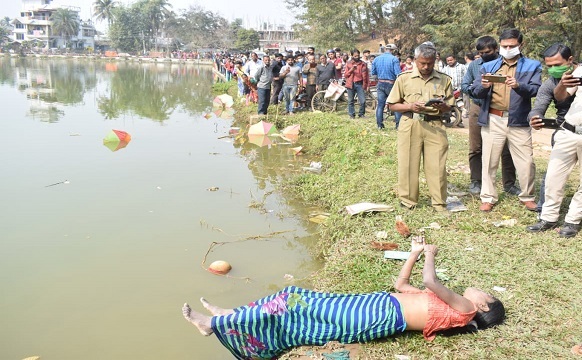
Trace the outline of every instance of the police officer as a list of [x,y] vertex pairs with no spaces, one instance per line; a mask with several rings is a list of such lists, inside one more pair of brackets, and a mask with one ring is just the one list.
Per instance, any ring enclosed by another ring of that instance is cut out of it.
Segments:
[[398,131],[398,192],[401,205],[411,209],[417,205],[419,192],[419,176],[421,155],[424,159],[424,170],[433,206],[436,211],[446,211],[446,194],[447,190],[446,167],[446,162],[448,151],[448,142],[445,127],[441,120],[442,114],[449,112],[454,101],[452,85],[450,77],[434,69],[437,51],[435,47],[431,44],[424,43],[415,49],[415,58],[416,68],[402,73],[396,80],[388,99],[390,110],[400,112],[402,116]]

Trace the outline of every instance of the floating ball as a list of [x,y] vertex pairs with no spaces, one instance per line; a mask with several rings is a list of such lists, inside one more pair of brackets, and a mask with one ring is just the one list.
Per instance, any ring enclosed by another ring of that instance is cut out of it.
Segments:
[[212,263],[211,263],[208,270],[216,274],[224,275],[228,273],[232,268],[232,267],[228,262],[219,260]]

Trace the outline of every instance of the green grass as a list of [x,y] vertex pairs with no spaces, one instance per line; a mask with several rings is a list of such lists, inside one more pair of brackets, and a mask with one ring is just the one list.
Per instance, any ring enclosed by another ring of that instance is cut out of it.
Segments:
[[[361,357],[365,359],[393,359],[396,354],[407,355],[414,359],[436,358],[443,359],[544,359],[569,357],[571,347],[582,340],[581,322],[582,294],[579,289],[579,274],[582,264],[580,237],[562,239],[553,230],[542,234],[530,234],[525,231],[525,226],[537,222],[536,214],[526,210],[515,197],[505,196],[500,187],[500,202],[490,214],[479,212],[480,198],[468,196],[461,198],[469,210],[445,216],[437,214],[431,209],[427,186],[422,181],[419,206],[413,211],[400,208],[396,193],[397,175],[396,131],[392,129],[381,132],[375,129],[373,114],[362,120],[349,120],[346,114],[300,113],[293,117],[277,116],[278,128],[300,122],[302,132],[300,140],[307,158],[321,161],[324,169],[321,174],[294,173],[281,181],[281,188],[291,197],[330,213],[329,219],[319,227],[316,255],[325,259],[325,266],[312,276],[313,287],[319,290],[337,292],[395,291],[392,286],[402,263],[383,259],[383,253],[370,247],[377,231],[387,230],[390,241],[398,243],[401,250],[408,251],[409,243],[394,230],[395,215],[401,215],[414,233],[433,222],[441,224],[441,230],[426,230],[427,241],[440,247],[436,267],[447,269],[447,286],[458,292],[469,286],[478,286],[504,301],[508,317],[503,325],[474,334],[451,337],[439,337],[433,342],[425,342],[419,332],[362,345]],[[466,135],[449,130],[450,149],[447,165],[451,170],[458,164],[467,164],[468,140]],[[347,205],[365,201],[392,204],[395,212],[349,216],[340,211]],[[448,182],[465,191],[469,183],[469,174],[450,172]],[[561,211],[565,214],[569,200],[577,188],[578,174],[573,174],[566,190],[566,200]],[[256,104],[238,110],[237,118],[247,123],[249,115],[256,113]],[[536,194],[539,189],[539,181],[546,167],[547,159],[538,158],[537,166]],[[515,227],[497,228],[491,223],[508,218],[518,219]],[[413,272],[412,284],[420,286],[422,261]],[[269,107],[269,121],[275,122],[275,106]],[[506,292],[493,292],[493,285],[507,288]]]

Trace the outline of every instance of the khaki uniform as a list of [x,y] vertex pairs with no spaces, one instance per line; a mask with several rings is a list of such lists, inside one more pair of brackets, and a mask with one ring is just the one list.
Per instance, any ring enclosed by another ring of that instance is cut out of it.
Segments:
[[[448,151],[448,141],[445,127],[440,119],[438,110],[434,109],[422,114],[407,112],[403,112],[398,131],[398,192],[401,203],[405,206],[411,208],[418,204],[420,163],[422,155],[424,162],[424,170],[433,206],[438,211],[446,210],[447,181],[446,176],[446,162]],[[419,101],[425,102],[432,98],[439,97],[443,98],[448,105],[454,105],[454,100],[451,79],[448,75],[435,70],[427,80],[423,79],[417,68],[402,73],[398,76],[387,100],[391,104],[407,104]]]

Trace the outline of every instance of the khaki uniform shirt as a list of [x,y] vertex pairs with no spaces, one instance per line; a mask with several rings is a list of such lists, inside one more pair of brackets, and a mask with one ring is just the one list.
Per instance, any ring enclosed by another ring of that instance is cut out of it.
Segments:
[[[504,83],[493,83],[492,86],[491,104],[490,107],[499,110],[506,111],[509,109],[511,88]],[[503,59],[501,67],[497,71],[494,75],[508,75],[512,77],[515,77],[517,66],[517,61],[510,65]]]
[[[388,104],[408,104],[420,101],[425,103],[432,98],[442,98],[450,106],[454,105],[453,91],[451,78],[447,75],[436,70],[433,71],[429,78],[425,80],[417,69],[415,69],[403,72],[398,76],[390,93],[387,99]],[[440,115],[437,109],[429,107],[430,110],[425,113],[428,115]],[[404,112],[403,116],[410,116],[410,113]]]

